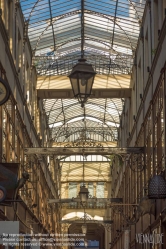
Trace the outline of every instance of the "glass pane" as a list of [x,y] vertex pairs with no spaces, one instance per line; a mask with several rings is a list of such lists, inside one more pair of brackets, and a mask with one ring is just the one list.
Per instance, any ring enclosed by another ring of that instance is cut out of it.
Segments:
[[88,187],[89,195],[94,196],[94,193],[93,195],[94,191],[94,188],[93,183],[88,183]]
[[88,80],[88,82],[86,92],[89,94],[91,92],[93,83],[93,77],[90,77]]
[[69,183],[69,191],[68,196],[69,198],[76,197],[77,197],[77,184],[75,183]]
[[71,83],[74,94],[74,96],[78,95],[79,92],[77,80],[77,77],[73,77],[76,75],[73,75],[71,79]]
[[97,183],[96,190],[96,197],[99,198],[104,198],[104,183]]

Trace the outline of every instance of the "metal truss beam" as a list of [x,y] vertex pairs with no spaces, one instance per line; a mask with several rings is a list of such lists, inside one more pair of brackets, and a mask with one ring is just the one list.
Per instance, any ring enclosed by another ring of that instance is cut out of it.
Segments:
[[47,154],[62,155],[101,155],[122,154],[128,154],[133,153],[138,154],[143,153],[144,149],[144,147],[130,147],[126,148],[108,147],[84,147],[86,148],[80,147],[65,147],[67,148],[61,147],[47,147],[43,148],[26,148],[24,149],[24,153],[28,155],[34,154],[49,155]]
[[[108,202],[109,204],[116,203],[121,203],[123,202],[123,198],[97,198],[93,197],[95,198],[89,198],[87,202],[90,203],[94,202],[101,203]],[[49,204],[56,203],[67,203],[76,202],[80,202],[82,201],[78,198],[74,198],[70,199],[71,198],[66,198],[64,199],[49,199],[47,200]]]
[[[109,88],[104,88],[102,89],[93,89],[90,98],[130,98],[131,96],[131,88],[115,88],[107,89]],[[72,89],[38,89],[37,92],[37,96],[41,99],[61,99],[70,98],[74,98],[73,94]]]
[[[82,180],[77,180],[73,179],[75,180],[61,180],[61,184],[71,183],[72,181],[76,183],[82,183]],[[95,180],[95,183],[99,182],[103,181],[102,182],[110,183],[113,181],[109,180],[105,180],[101,179],[103,180],[100,179],[99,180]],[[92,180],[84,180],[84,183],[92,183],[90,182],[94,183],[94,179]]]
[[[112,224],[113,222],[113,220],[86,220],[86,222],[87,224],[92,223],[93,224],[94,223],[98,223],[102,224],[103,223],[108,224]],[[63,223],[74,224],[72,223],[76,224],[74,223],[80,223],[80,224],[84,223],[84,220],[73,220],[75,221],[69,220],[63,220],[58,223]]]

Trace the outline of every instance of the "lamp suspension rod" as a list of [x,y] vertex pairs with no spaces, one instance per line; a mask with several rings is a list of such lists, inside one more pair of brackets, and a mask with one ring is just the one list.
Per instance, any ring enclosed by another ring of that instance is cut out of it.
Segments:
[[83,186],[84,184],[84,153],[83,155]]
[[84,0],[81,0],[81,58],[84,58]]
[[[117,12],[118,4],[118,0],[116,2],[115,11],[114,18],[113,27],[113,31],[111,45],[111,51],[113,48],[114,40],[115,30],[116,20]],[[111,62],[111,58],[110,56],[109,69],[109,74],[110,72],[111,66],[110,68]]]
[[83,207],[84,209],[84,225],[86,221],[85,210],[85,206]]

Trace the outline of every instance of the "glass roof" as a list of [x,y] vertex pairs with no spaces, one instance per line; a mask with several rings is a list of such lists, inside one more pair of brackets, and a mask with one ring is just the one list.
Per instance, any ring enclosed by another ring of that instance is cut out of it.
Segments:
[[[141,19],[144,7],[144,1],[133,1],[129,0],[113,1],[93,1],[79,0],[67,1],[35,0],[25,1],[21,0],[21,4],[28,27],[28,33],[34,53],[34,59],[39,73],[56,74],[65,74],[70,72],[73,66],[81,56],[81,42],[83,38],[84,46],[84,55],[87,59],[89,63],[92,63],[97,73],[113,73],[114,69],[123,69],[123,71],[130,72],[132,64],[133,51],[135,50],[137,44],[137,40],[141,23]],[[82,21],[82,15],[83,17],[83,24]]]
[[[141,25],[142,17],[145,6],[145,0],[65,0],[20,0],[21,7],[23,12],[28,30],[28,34],[33,52],[33,62],[36,67],[38,75],[38,81],[37,85],[38,89],[67,89],[71,88],[69,80],[66,76],[70,73],[73,67],[82,55],[87,59],[87,62],[92,64],[97,74],[93,88],[129,88],[130,84],[130,75],[133,64],[133,60]],[[76,99],[43,99],[43,105],[48,116],[48,123],[52,136],[54,142],[62,142],[73,141],[79,139],[81,132],[86,129],[88,133],[88,138],[93,140],[113,142],[116,147],[116,142],[118,138],[118,130],[123,107],[124,99],[113,99],[109,98],[105,99],[95,99],[89,99],[84,109],[82,108]]]
[[[96,178],[96,181],[103,182],[111,181],[110,180],[110,167],[109,162],[103,162],[105,161],[101,162],[85,162],[85,169],[84,173],[86,176],[86,180],[90,182],[93,182],[94,178]],[[83,163],[81,162],[61,162],[62,168],[62,173],[61,171],[62,179],[61,177],[62,182],[67,182],[65,181],[73,182],[77,182],[77,181],[81,183],[81,182],[83,179]]]

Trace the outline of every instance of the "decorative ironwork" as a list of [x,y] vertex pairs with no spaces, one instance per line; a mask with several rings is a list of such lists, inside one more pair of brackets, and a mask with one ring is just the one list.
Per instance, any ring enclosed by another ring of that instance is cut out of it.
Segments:
[[144,155],[143,153],[137,154],[132,153],[129,158],[128,163],[129,161],[129,165],[132,171],[137,172],[143,171],[145,167],[144,159]]
[[123,209],[125,208],[121,205],[115,205],[111,206],[113,205],[109,206],[113,209],[114,213],[118,214],[119,213],[123,213]]
[[80,140],[72,142],[69,143],[64,146],[66,147],[70,147],[68,146],[73,147],[92,147],[103,148],[105,147],[101,144],[103,143],[97,142],[87,138],[86,140]]
[[[100,142],[111,142],[116,140],[117,136],[116,131],[116,127],[90,127],[88,124],[86,127],[86,135],[87,133],[86,140],[89,142],[96,141],[96,140]],[[72,127],[61,126],[61,127],[50,128],[51,135],[53,139],[53,141],[61,143],[60,142],[68,141],[68,144],[70,144],[70,142],[77,142],[77,141],[80,137],[80,135],[83,131],[85,129],[78,127]],[[95,140],[94,138],[95,136]]]
[[[140,217],[146,214],[151,214],[155,215],[155,208],[154,204],[155,204],[154,200],[151,200],[147,197],[149,196],[146,196],[142,198],[138,204],[124,204],[118,205],[120,204],[112,206],[113,211],[116,213],[121,214],[125,221],[127,225],[134,225],[139,221]],[[132,213],[132,217],[131,217],[124,213],[124,207],[125,205],[128,206],[128,213]]]
[[85,211],[84,209],[84,216],[79,219],[83,220],[85,222],[87,220],[91,220],[90,216],[85,212]]
[[[122,55],[116,51],[114,51],[114,52],[116,56],[115,60],[110,62],[109,57],[109,56],[98,54],[87,54],[86,57],[88,61],[92,64],[95,71],[99,74],[107,75],[109,72],[109,68],[110,70],[110,74],[114,74],[118,72],[121,73],[126,74],[126,75],[130,73],[133,64],[133,60],[132,56],[128,55],[126,56]],[[53,52],[53,56],[34,56],[33,59],[33,63],[36,67],[39,74],[42,75],[47,75],[45,74],[54,75],[68,75],[72,69],[73,65],[76,63],[80,56],[79,52],[73,56],[67,55],[63,56],[59,56],[58,60],[56,60],[56,57]],[[108,47],[108,49],[110,48],[109,44],[103,44],[105,43],[101,40],[87,37],[84,42],[93,41],[102,44]],[[79,38],[78,39],[74,39],[67,41],[68,45],[74,41],[80,41],[81,39]]]

